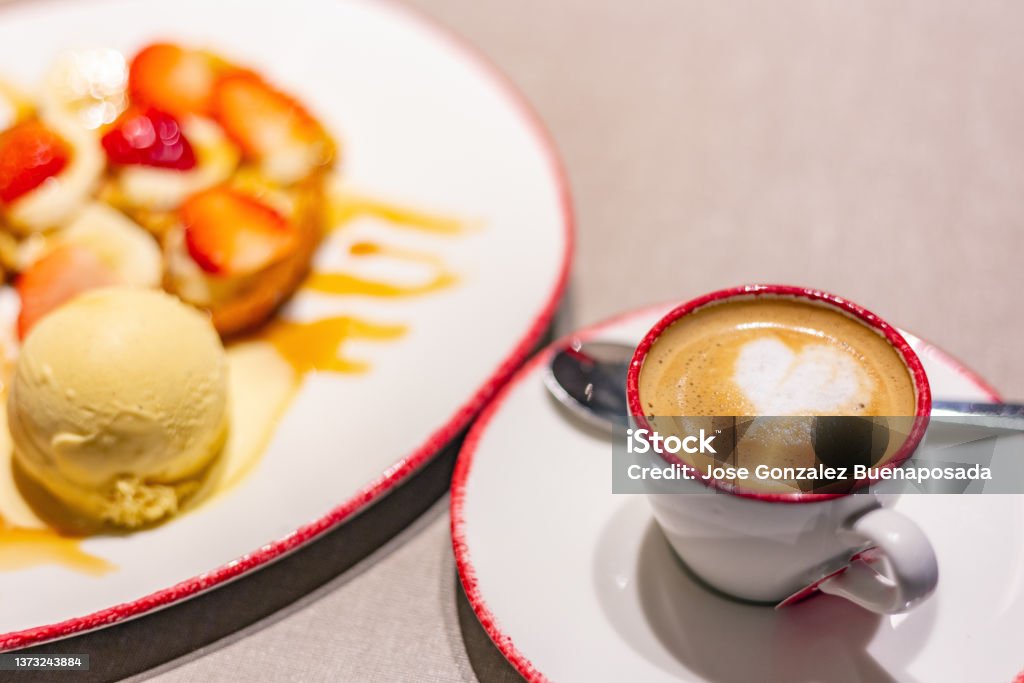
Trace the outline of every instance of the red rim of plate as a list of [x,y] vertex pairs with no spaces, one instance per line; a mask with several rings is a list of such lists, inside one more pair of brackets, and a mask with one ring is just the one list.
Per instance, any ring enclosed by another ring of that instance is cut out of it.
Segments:
[[527,359],[548,328],[566,287],[574,248],[574,216],[567,175],[552,137],[539,116],[511,80],[470,43],[430,17],[396,2],[381,2],[384,7],[413,22],[445,43],[455,48],[462,57],[472,63],[500,91],[534,137],[543,152],[557,187],[565,244],[558,275],[547,300],[515,347],[491,375],[445,424],[409,455],[397,461],[376,480],[322,517],[225,565],[132,601],[53,624],[0,634],[0,652],[64,638],[118,623],[203,593],[282,557],[337,527],[356,513],[387,494],[433,457],[459,434]]
[[[627,320],[651,315],[669,308],[672,304],[666,303],[624,313],[577,331],[552,343],[521,368],[508,382],[481,413],[471,428],[463,444],[453,476],[450,509],[452,542],[458,574],[466,596],[479,622],[494,644],[518,672],[530,683],[549,683],[549,679],[516,647],[510,635],[502,631],[497,619],[484,600],[472,561],[466,537],[464,508],[466,487],[480,441],[507,398],[519,384],[530,378],[535,370],[549,359],[553,350],[573,338],[585,339]],[[937,358],[979,389],[993,402],[999,402],[1002,397],[992,386],[954,357],[915,335],[925,355]],[[1019,683],[1024,683],[1023,672]]]
[[[879,468],[886,470],[898,467],[911,456],[924,436],[931,413],[931,393],[928,379],[918,356],[899,331],[875,314],[850,300],[821,290],[787,285],[753,284],[720,290],[704,295],[675,307],[660,319],[647,333],[638,345],[629,367],[626,386],[629,412],[640,428],[651,429],[639,396],[639,378],[644,361],[655,341],[670,327],[684,317],[706,307],[730,301],[767,297],[801,299],[831,308],[854,318],[885,338],[900,356],[912,378],[916,395],[914,421],[904,442],[888,461]],[[741,497],[764,502],[795,504],[824,502],[848,495],[850,493],[762,493],[738,488],[700,475],[697,480],[706,485]],[[661,454],[666,461],[693,470],[691,466],[667,454]],[[858,488],[876,481],[878,477],[859,480],[853,487]]]

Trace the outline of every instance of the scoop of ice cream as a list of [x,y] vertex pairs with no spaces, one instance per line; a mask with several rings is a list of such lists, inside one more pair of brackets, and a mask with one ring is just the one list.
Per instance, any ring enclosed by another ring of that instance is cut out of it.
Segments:
[[86,517],[129,528],[144,525],[174,514],[183,500],[198,488],[201,478],[223,447],[228,427],[226,354],[207,316],[160,291],[112,287],[87,292],[45,317],[26,338],[12,378],[8,401],[8,419],[17,462],[23,470],[68,507]]

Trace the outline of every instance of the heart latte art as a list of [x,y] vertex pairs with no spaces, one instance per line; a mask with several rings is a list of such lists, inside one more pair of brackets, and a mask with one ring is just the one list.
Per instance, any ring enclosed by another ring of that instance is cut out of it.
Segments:
[[915,401],[914,384],[899,354],[886,339],[865,324],[830,307],[799,299],[776,297],[732,301],[710,305],[681,318],[662,333],[645,359],[639,383],[641,401],[647,415],[670,416],[914,415]]
[[874,391],[873,379],[852,356],[828,344],[810,343],[797,351],[793,350],[777,337],[772,336],[749,341],[740,348],[735,361],[732,379],[755,413],[761,415],[799,415],[817,412],[852,413],[863,407],[863,399]]

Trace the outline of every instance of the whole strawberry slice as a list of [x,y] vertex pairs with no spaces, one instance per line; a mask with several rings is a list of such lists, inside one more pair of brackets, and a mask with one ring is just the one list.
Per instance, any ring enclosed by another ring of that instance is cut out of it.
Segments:
[[83,246],[64,245],[51,251],[35,262],[19,276],[16,282],[16,288],[21,300],[21,308],[17,322],[18,337],[23,339],[37,322],[47,314],[80,293],[96,288],[116,284],[118,280],[117,275],[91,250]]
[[196,194],[185,201],[179,212],[185,231],[185,244],[190,255],[204,271],[217,276],[235,276],[251,274],[282,259],[297,248],[297,235],[287,220],[273,208],[250,195],[227,187],[217,187]]
[[207,113],[213,85],[220,70],[220,65],[208,54],[167,43],[155,43],[144,48],[132,59],[129,71],[128,89],[132,100],[137,104],[150,105],[176,116]]
[[59,136],[37,120],[31,119],[17,124],[0,134],[0,203],[10,203],[39,186],[47,179],[60,173],[70,160],[71,150],[67,143]]
[[333,143],[319,123],[304,107],[291,97],[275,89],[252,72],[234,72],[219,79],[213,89],[211,103],[213,113],[227,132],[250,158],[260,159],[270,154],[298,145],[309,147],[312,155],[322,163],[328,162],[333,152]]
[[192,146],[182,131],[179,121],[171,115],[153,107],[143,109],[130,109],[123,114],[114,125],[102,138],[101,142],[111,163],[117,165],[142,165],[188,171],[196,166],[196,157]]

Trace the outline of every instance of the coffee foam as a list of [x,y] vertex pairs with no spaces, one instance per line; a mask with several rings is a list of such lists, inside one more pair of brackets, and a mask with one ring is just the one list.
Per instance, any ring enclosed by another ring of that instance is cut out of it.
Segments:
[[666,329],[650,349],[639,378],[640,399],[646,414],[662,416],[854,415],[914,415],[916,399],[913,382],[898,352],[876,330],[832,308],[799,299],[779,297],[731,301],[711,305],[689,314]]
[[[863,323],[832,308],[797,299],[781,297],[731,301],[702,308],[669,326],[652,346],[644,362],[639,379],[640,401],[654,429],[664,434],[694,434],[700,428],[719,434],[716,455],[690,454],[683,458],[702,472],[709,465],[726,464],[753,469],[761,464],[770,467],[813,467],[818,460],[813,440],[817,416],[913,416],[916,403],[915,385],[898,352],[881,335]],[[785,493],[800,490],[804,482],[730,481],[741,487]],[[903,439],[892,438],[879,459],[882,463],[894,453]]]
[[732,379],[757,415],[797,415],[817,413],[849,414],[869,402],[875,390],[873,378],[849,354],[825,344],[811,343],[796,351],[774,335],[746,342],[741,346],[734,364]]

